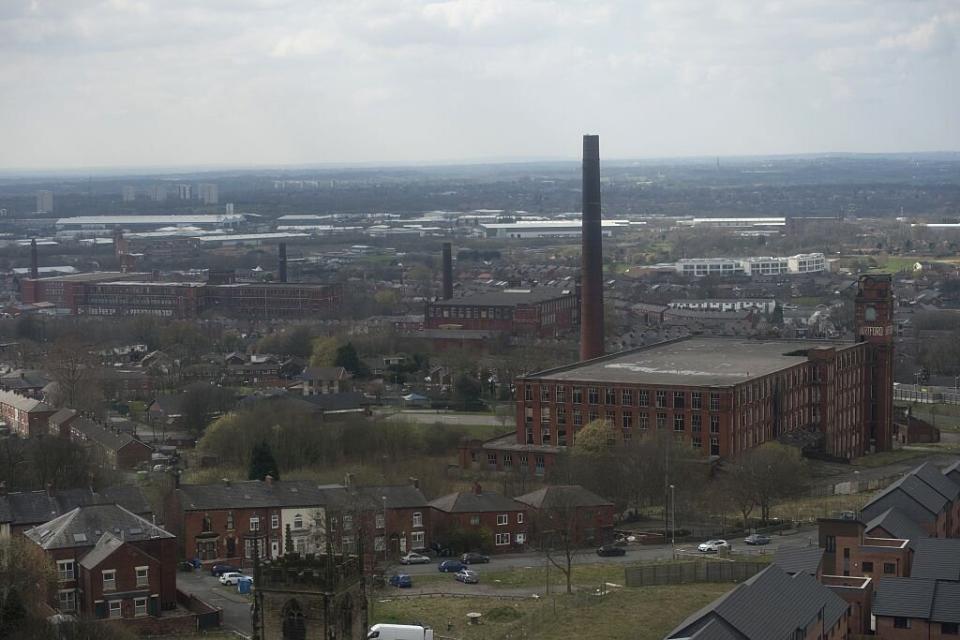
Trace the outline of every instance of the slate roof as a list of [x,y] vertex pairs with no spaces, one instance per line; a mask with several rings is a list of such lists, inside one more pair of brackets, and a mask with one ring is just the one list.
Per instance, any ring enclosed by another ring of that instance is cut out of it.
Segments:
[[516,497],[516,501],[521,502],[537,509],[568,508],[585,508],[605,506],[612,506],[612,503],[579,485],[552,485],[533,492]]
[[824,550],[817,546],[787,546],[779,546],[774,552],[773,563],[789,574],[803,573],[807,575],[816,576],[821,564]]
[[76,416],[78,413],[75,409],[63,408],[58,410],[48,418],[48,424],[51,426],[56,427]]
[[[666,637],[670,639],[723,640],[734,638],[742,640],[791,640],[798,629],[804,629],[814,625],[823,625],[828,629],[834,626],[848,608],[844,600],[810,576],[802,573],[791,576],[775,565],[771,565],[709,605],[689,617]],[[822,611],[823,621],[817,620]]]
[[915,550],[918,541],[930,536],[905,513],[895,507],[884,511],[866,523],[864,533],[872,536],[875,529],[880,528],[895,538],[909,540],[908,546]]
[[887,578],[877,581],[872,613],[877,616],[915,618],[937,622],[960,623],[960,583],[918,578]]
[[429,506],[448,513],[470,513],[517,511],[524,509],[524,505],[495,492],[472,492],[459,492],[440,497],[430,502]]
[[128,510],[140,515],[148,515],[152,513],[152,507],[140,488],[134,485],[116,485],[96,492],[85,489],[76,489],[52,491],[37,491],[13,493],[0,497],[0,516],[5,516],[13,526],[27,526],[41,524],[59,516],[79,506],[94,504],[119,504]]
[[296,378],[304,380],[320,381],[325,380],[345,380],[351,377],[344,367],[336,366],[330,366],[326,367],[308,367]]
[[387,507],[395,509],[416,508],[427,508],[430,504],[419,488],[409,485],[377,486],[361,487],[356,490],[364,494],[382,506],[383,496],[387,498]]
[[123,541],[109,533],[104,533],[97,542],[93,549],[86,554],[80,562],[81,566],[89,570],[94,568],[111,555],[124,544]]
[[943,475],[948,478],[960,484],[960,459],[958,461],[950,465],[943,470]]
[[24,535],[46,550],[64,548],[93,547],[103,534],[109,532],[127,541],[136,541],[163,538],[174,538],[172,534],[120,506],[111,504],[98,504],[78,507],[50,521],[25,531]]
[[942,511],[947,503],[947,499],[924,481],[910,473],[896,481],[873,497],[862,511],[865,518],[874,518],[887,509],[894,507],[899,509],[916,523],[933,522],[938,514]]
[[443,300],[438,300],[432,304],[436,306],[506,306],[531,305],[557,299],[566,296],[573,295],[573,290],[569,288],[551,287],[543,287],[524,289],[505,289],[478,293],[462,297]]
[[0,390],[0,404],[11,406],[22,411],[30,413],[35,412],[47,412],[54,413],[54,408],[37,399],[27,397],[11,391]]
[[948,500],[956,500],[960,495],[960,485],[945,475],[935,466],[928,462],[917,468],[910,473],[920,479]]
[[323,504],[323,488],[341,487],[338,485],[320,485],[307,481],[274,481],[269,484],[260,480],[223,482],[200,485],[181,485],[178,491],[182,507],[186,511],[196,511],[241,508],[258,508],[292,506],[310,506]]
[[73,421],[70,425],[71,430],[76,430],[82,434],[88,439],[96,443],[106,449],[116,452],[129,445],[134,444],[152,449],[150,446],[137,440],[127,433],[118,433],[86,418],[80,417]]
[[960,582],[960,539],[954,538],[926,538],[918,541],[911,565],[911,578],[924,578]]

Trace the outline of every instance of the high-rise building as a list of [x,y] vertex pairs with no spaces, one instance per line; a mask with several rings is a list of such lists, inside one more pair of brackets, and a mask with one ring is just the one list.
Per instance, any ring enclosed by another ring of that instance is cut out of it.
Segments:
[[151,200],[158,202],[166,201],[168,193],[166,185],[158,184],[159,185],[154,185],[148,189],[148,195]]
[[54,208],[53,196],[53,192],[48,190],[39,190],[36,195],[36,213],[48,213],[53,212]]
[[135,187],[127,185],[129,186],[123,186],[121,192],[123,202],[131,202],[135,201],[136,197],[136,191]]
[[204,204],[210,205],[218,203],[218,188],[217,184],[211,183],[201,183],[198,187],[198,199]]
[[192,200],[192,185],[184,183],[177,186],[178,198],[181,200]]
[[229,216],[234,214],[234,204],[232,203],[227,203],[225,206],[225,214]]

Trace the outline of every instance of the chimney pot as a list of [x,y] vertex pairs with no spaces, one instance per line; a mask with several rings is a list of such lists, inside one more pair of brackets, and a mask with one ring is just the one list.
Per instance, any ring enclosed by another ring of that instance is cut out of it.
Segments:
[[274,478],[269,474],[267,474],[264,478],[264,482],[268,487],[272,487],[273,482]]
[[482,487],[480,483],[479,482],[475,482],[473,487],[474,493],[479,496],[482,492]]
[[415,488],[418,489],[420,488],[420,484],[419,479],[414,477],[410,477],[409,480],[410,484]]

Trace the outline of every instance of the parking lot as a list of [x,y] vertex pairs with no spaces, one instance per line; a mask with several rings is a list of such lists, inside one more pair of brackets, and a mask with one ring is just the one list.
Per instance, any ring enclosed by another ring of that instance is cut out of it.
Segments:
[[217,577],[210,575],[209,570],[200,570],[192,572],[178,572],[177,577],[177,585],[180,590],[194,595],[211,605],[221,608],[223,612],[223,625],[225,629],[237,631],[248,637],[252,634],[250,615],[251,596],[239,594],[236,586],[228,587],[219,584]]

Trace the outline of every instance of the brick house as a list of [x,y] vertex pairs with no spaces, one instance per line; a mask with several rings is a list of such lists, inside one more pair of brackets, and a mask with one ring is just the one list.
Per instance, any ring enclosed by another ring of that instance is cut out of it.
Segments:
[[69,512],[80,506],[96,504],[117,504],[129,511],[143,518],[152,519],[153,511],[149,501],[140,488],[134,485],[115,485],[96,492],[89,489],[78,489],[56,490],[52,487],[47,490],[6,493],[0,485],[0,535],[7,529],[10,535],[17,535]]
[[948,467],[947,473],[940,471],[930,463],[924,463],[891,484],[872,498],[862,510],[862,517],[866,519],[875,519],[889,509],[897,509],[932,537],[960,537],[960,484],[953,480]]
[[578,485],[554,485],[517,497],[514,499],[528,507],[531,542],[536,543],[536,538],[550,535],[551,531],[559,527],[564,530],[575,547],[599,545],[612,541],[614,536],[614,504]]
[[526,547],[528,531],[527,514],[528,506],[494,492],[484,492],[478,482],[471,491],[453,493],[433,500],[429,504],[433,511],[433,540],[442,541],[457,531],[479,533],[484,537],[483,544],[494,553],[507,553],[521,551]]
[[12,433],[21,437],[37,437],[45,435],[49,432],[48,418],[56,412],[54,408],[39,400],[21,395],[11,391],[0,390],[0,416],[9,426]]
[[82,506],[25,532],[25,536],[43,549],[57,565],[58,585],[51,602],[63,612],[74,612],[98,618],[125,618],[156,617],[176,607],[176,540],[172,534],[116,504]]
[[113,469],[134,469],[141,464],[150,462],[153,448],[145,443],[125,433],[119,433],[89,419],[78,416],[69,422],[70,437],[73,441],[92,447],[101,463]]
[[307,367],[297,378],[301,384],[303,395],[308,396],[323,394],[334,394],[349,391],[352,375],[342,366],[330,366],[328,367]]
[[877,583],[873,609],[875,620],[875,636],[880,640],[945,640],[960,636],[960,582],[954,582],[917,578],[894,578],[881,580]]
[[823,575],[874,577],[904,577],[910,575],[912,554],[911,540],[882,537],[872,537],[865,535],[865,524],[855,519],[819,519],[819,547],[824,551],[821,571]]
[[70,439],[70,423],[79,416],[79,412],[73,409],[65,408],[61,408],[51,415],[48,419],[48,427],[50,436],[59,437],[65,439]]

